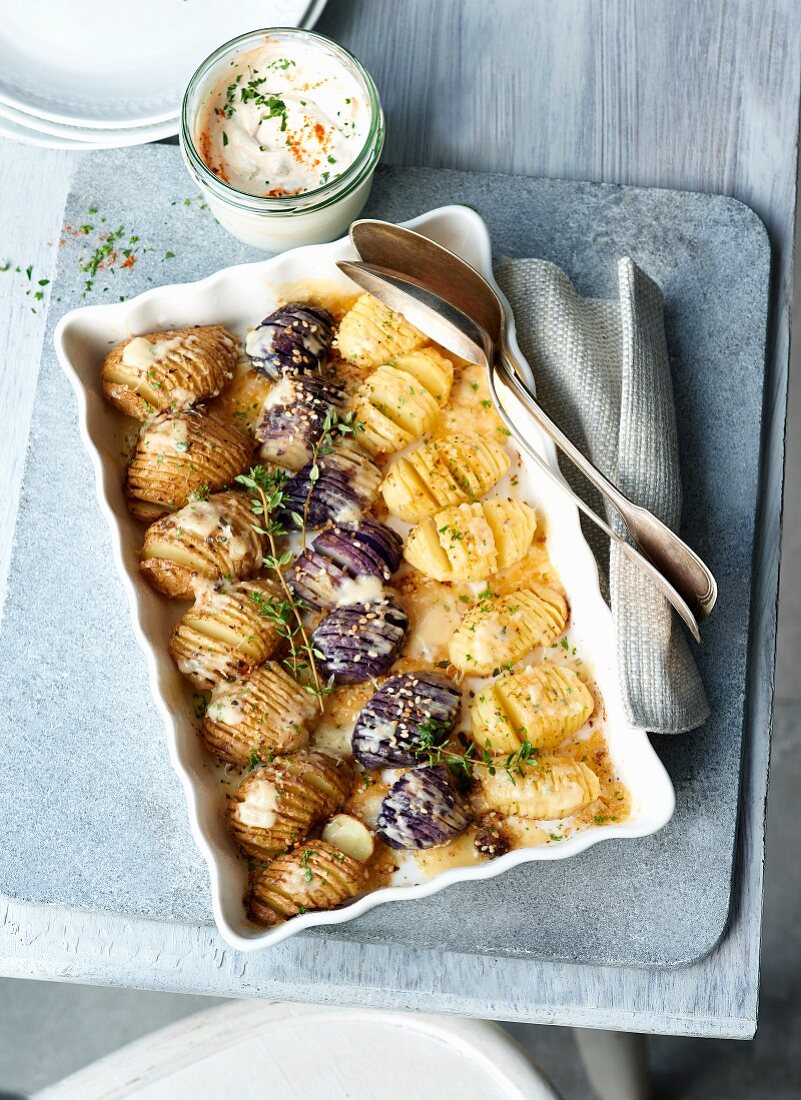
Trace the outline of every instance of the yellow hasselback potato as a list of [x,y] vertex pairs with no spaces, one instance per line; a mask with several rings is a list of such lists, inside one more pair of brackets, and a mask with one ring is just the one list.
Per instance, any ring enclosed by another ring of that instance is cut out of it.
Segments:
[[248,911],[252,919],[263,925],[273,926],[304,911],[331,909],[362,892],[367,888],[368,873],[364,864],[322,840],[310,840],[288,854],[277,857],[263,869],[251,874]]
[[558,665],[549,664],[532,666],[500,676],[481,689],[474,699],[471,710],[473,737],[480,746],[488,746],[493,756],[516,751],[524,741],[539,749],[549,750],[556,747],[580,728],[592,714],[594,703],[591,693],[572,669]]
[[404,552],[407,561],[426,575],[438,581],[470,581],[486,579],[497,571],[515,563],[525,555],[536,530],[536,513],[530,506],[515,500],[492,499],[485,501],[452,506],[424,519],[408,536]]
[[310,730],[320,713],[315,697],[300,685],[276,662],[270,661],[230,683],[221,681],[214,687],[201,728],[201,736],[207,748],[222,760],[238,764],[250,763],[252,754],[266,761],[271,755],[295,752],[308,744]]
[[440,408],[447,400],[453,380],[453,365],[432,347],[394,359],[380,366],[358,387],[350,403],[356,420],[363,427],[358,436],[359,443],[372,454],[388,454],[404,448],[432,429],[438,417]]
[[181,409],[216,396],[232,376],[238,360],[238,341],[222,326],[215,325],[164,331],[131,338],[120,343],[107,355],[102,367],[103,392],[107,399],[127,415],[143,420],[158,411]]
[[325,752],[301,751],[289,757],[279,758],[254,772],[241,783],[228,802],[227,813],[228,824],[239,846],[248,854],[260,859],[268,859],[287,851],[306,838],[312,829],[340,807],[350,792],[354,776],[353,767],[344,758]]
[[403,317],[368,294],[363,294],[343,318],[338,329],[336,344],[342,357],[362,367],[377,366],[393,358],[422,347],[427,341],[426,337],[407,322]]
[[236,492],[213,494],[207,501],[195,501],[150,525],[145,534],[140,571],[157,590],[170,597],[191,599],[199,582],[224,578],[235,580],[253,575],[262,565],[263,537],[254,530],[254,516],[247,495]]
[[128,470],[125,489],[130,511],[139,518],[151,520],[182,507],[197,493],[204,495],[224,488],[249,468],[252,457],[252,444],[247,430],[234,420],[219,413],[200,409],[190,409],[179,412],[158,414],[143,425],[139,435],[134,456]]
[[482,599],[466,614],[449,642],[449,655],[451,663],[460,670],[473,675],[488,675],[496,668],[519,660],[534,647],[549,645],[564,632],[569,611],[564,597],[555,590],[542,587],[535,589],[523,589],[501,596],[490,596]]
[[493,440],[483,440],[478,437],[458,435],[426,442],[398,460],[390,467],[381,488],[388,510],[407,522],[416,523],[448,506],[474,500],[489,491],[500,479],[508,468],[510,460],[503,448]]
[[268,612],[271,599],[281,601],[283,597],[278,585],[268,579],[259,578],[216,587],[211,586],[199,592],[194,605],[180,619],[170,638],[169,650],[180,670],[197,688],[204,689],[214,686],[218,681],[232,678],[266,661],[280,645],[282,641]]
[[538,820],[557,819],[578,812],[600,796],[600,782],[594,772],[583,763],[568,757],[545,757],[519,766],[512,779],[501,767],[491,776],[487,769],[481,768],[480,783],[487,801],[491,808],[507,816],[511,815]]

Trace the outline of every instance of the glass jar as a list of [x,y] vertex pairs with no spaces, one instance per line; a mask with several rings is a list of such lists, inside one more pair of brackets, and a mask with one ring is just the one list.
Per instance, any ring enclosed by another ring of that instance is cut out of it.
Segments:
[[[223,44],[202,63],[190,80],[182,104],[180,143],[186,166],[217,220],[237,238],[254,247],[275,253],[297,246],[334,240],[345,233],[352,221],[358,217],[370,193],[374,171],[380,157],[384,140],[384,118],[376,86],[360,62],[344,48],[321,34],[294,28],[274,28],[250,32]],[[198,149],[198,130],[205,106],[223,74],[239,56],[259,46],[268,37],[271,42],[298,42],[322,51],[342,65],[361,88],[370,111],[369,127],[365,142],[350,165],[336,178],[314,189],[297,194],[268,197],[249,194],[225,182],[205,163]]]

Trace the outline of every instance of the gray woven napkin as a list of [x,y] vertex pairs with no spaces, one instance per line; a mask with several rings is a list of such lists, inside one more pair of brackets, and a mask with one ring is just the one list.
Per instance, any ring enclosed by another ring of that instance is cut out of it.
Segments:
[[[618,264],[619,301],[581,298],[562,268],[541,260],[506,260],[496,274],[513,308],[520,347],[534,370],[539,400],[559,426],[628,497],[647,507],[675,530],[680,519],[681,495],[674,407],[664,328],[662,299],[658,286],[627,257]],[[613,615],[623,698],[632,725],[658,733],[680,733],[701,725],[710,711],[684,626],[649,579],[588,520],[583,526],[608,584],[607,594]],[[572,485],[597,512],[604,508],[601,498],[567,460],[561,468]],[[624,524],[610,507],[606,515],[615,531],[624,534]]]

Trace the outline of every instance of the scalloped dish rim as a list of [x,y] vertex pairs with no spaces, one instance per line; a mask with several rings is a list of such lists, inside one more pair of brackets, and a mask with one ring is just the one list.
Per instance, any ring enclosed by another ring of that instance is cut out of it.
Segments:
[[[220,933],[229,945],[243,952],[265,949],[305,929],[348,922],[381,904],[427,897],[454,883],[489,879],[523,863],[570,858],[604,839],[643,837],[665,827],[676,806],[673,786],[645,731],[630,727],[624,718],[618,685],[611,612],[602,598],[596,562],[581,532],[577,507],[554,485],[541,486],[551,549],[551,537],[562,547],[553,558],[574,607],[580,606],[583,625],[594,641],[588,648],[607,711],[606,734],[610,755],[617,767],[625,763],[623,778],[632,794],[632,814],[622,823],[602,824],[568,837],[560,843],[517,848],[492,861],[472,867],[452,867],[417,885],[382,887],[333,910],[307,912],[264,932],[247,923],[241,903],[242,871],[218,819],[222,816],[202,777],[194,722],[167,701],[177,677],[163,638],[158,645],[152,627],[159,614],[154,602],[158,598],[139,575],[136,558],[124,536],[131,521],[122,496],[118,467],[106,459],[97,421],[111,423],[100,403],[100,347],[134,334],[187,324],[227,323],[217,315],[197,319],[197,304],[217,289],[222,302],[226,288],[238,303],[261,288],[266,291],[313,278],[348,285],[333,261],[356,256],[347,237],[328,244],[303,246],[268,259],[224,268],[197,282],[172,284],[153,288],[122,303],[81,306],[62,316],[54,331],[56,353],[77,397],[81,439],[92,461],[98,502],[111,532],[114,561],[128,599],[134,633],[146,659],[151,692],[165,726],[170,759],[184,789],[192,834],[209,870],[214,920]],[[507,307],[508,336],[516,356],[521,360],[511,310],[492,276],[490,235],[482,218],[467,206],[451,205],[434,209],[401,224],[430,236],[463,256],[489,280]],[[558,469],[554,446],[531,420],[525,427],[552,468]],[[273,308],[266,302],[254,311],[261,316]]]

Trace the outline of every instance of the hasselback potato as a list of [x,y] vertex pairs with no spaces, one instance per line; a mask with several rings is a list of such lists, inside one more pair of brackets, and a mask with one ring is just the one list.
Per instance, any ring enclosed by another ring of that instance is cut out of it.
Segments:
[[301,372],[320,369],[327,358],[333,338],[333,319],[326,309],[300,304],[291,304],[280,308],[263,320],[246,338],[246,351],[255,369],[275,380],[288,371]]
[[254,517],[247,495],[236,492],[224,492],[210,496],[207,501],[195,501],[151,524],[145,534],[140,571],[157,590],[170,597],[191,599],[199,582],[221,578],[240,579],[253,575],[262,565],[263,537],[254,530]]
[[453,365],[432,347],[406,354],[380,366],[358,388],[350,402],[355,418],[363,426],[358,438],[361,446],[372,454],[391,454],[409,445],[433,428],[438,418],[440,408],[447,400],[453,380]]
[[442,674],[425,670],[416,672],[405,672],[389,678],[377,690],[360,712],[352,734],[352,748],[357,760],[367,769],[387,767],[410,766],[420,762],[420,749],[426,744],[442,745],[446,740],[458,720],[461,703],[461,690],[453,680]]
[[314,540],[314,546],[317,551],[347,570],[354,576],[377,576],[388,581],[400,565],[402,559],[403,543],[399,535],[391,528],[373,519],[364,518],[356,525],[335,525],[321,532]]
[[408,627],[408,615],[390,598],[367,604],[355,604],[339,607],[326,616],[314,630],[311,640],[312,646],[318,654],[317,666],[325,676],[333,675],[337,683],[359,683],[383,674],[388,670],[400,652]]
[[378,818],[378,834],[390,847],[402,849],[424,849],[445,844],[459,836],[466,829],[469,819],[465,806],[452,785],[447,769],[442,766],[416,768],[403,774],[392,786],[382,802]]
[[335,342],[342,357],[363,367],[376,366],[421,347],[427,342],[426,337],[407,322],[403,317],[368,294],[361,295],[341,321]]
[[330,753],[305,750],[286,757],[281,757],[255,771],[241,783],[229,800],[227,808],[227,821],[234,837],[244,852],[259,859],[269,859],[290,849],[307,837],[313,828],[325,820],[341,806],[350,792],[354,776],[353,767],[343,758]]
[[533,508],[517,500],[490,499],[485,501],[449,507],[424,520],[409,533],[404,552],[407,561],[429,577],[439,581],[472,581],[486,579],[494,573],[515,563],[525,555],[536,530],[536,514]]
[[382,581],[388,581],[399,566],[402,554],[402,541],[396,532],[375,520],[364,519],[356,526],[336,525],[321,532],[311,546],[300,555],[286,572],[287,580],[294,593],[309,606],[316,609],[329,608],[345,604],[374,602],[384,596]]
[[134,456],[128,469],[125,488],[129,510],[139,518],[151,520],[182,507],[195,495],[207,496],[230,485],[235,477],[249,468],[252,456],[252,445],[247,430],[234,420],[217,412],[198,407],[174,413],[161,413],[148,420],[140,430]]
[[487,802],[491,808],[507,816],[513,815],[525,818],[544,820],[561,818],[577,812],[597,799],[601,791],[599,779],[588,766],[569,757],[550,756],[518,765],[512,778],[503,768],[498,768],[493,776],[485,767],[481,769],[480,782]]
[[376,498],[381,479],[381,472],[370,457],[352,439],[337,443],[329,454],[319,457],[316,464],[309,463],[285,483],[283,495],[284,503],[280,516],[289,526],[293,525],[293,515],[305,516],[306,528],[315,529],[328,523],[343,524],[355,524],[361,520],[363,512]]
[[566,625],[568,610],[564,596],[552,589],[541,587],[534,589],[523,589],[501,596],[493,595],[484,597],[466,614],[449,642],[449,656],[452,664],[463,672],[475,675],[490,675],[493,670],[509,663],[515,663],[535,647],[547,647],[562,634]]
[[197,688],[207,689],[221,680],[231,679],[266,661],[283,642],[269,609],[284,598],[277,584],[267,578],[255,578],[234,583],[219,582],[200,590],[193,605],[177,623],[169,642],[169,650],[180,670]]
[[252,919],[265,926],[273,926],[308,910],[328,910],[366,890],[368,873],[364,864],[322,840],[315,839],[308,841],[289,853],[276,858],[264,868],[251,874],[248,910]]
[[487,745],[496,756],[517,750],[524,740],[541,751],[553,749],[578,730],[592,714],[594,702],[589,690],[572,669],[556,664],[528,666],[516,672],[507,673],[493,680],[478,692],[472,705],[471,714],[474,738],[482,746]]
[[328,414],[333,410],[343,409],[345,404],[345,390],[335,379],[314,373],[301,374],[294,371],[285,374],[270,391],[265,399],[255,429],[255,438],[260,445],[259,454],[262,459],[288,470],[298,471],[313,457],[313,446],[322,436]]
[[238,358],[238,342],[222,325],[169,330],[131,338],[120,343],[107,355],[102,367],[103,394],[126,415],[143,420],[158,411],[182,409],[216,396],[233,374]]
[[232,682],[219,682],[213,690],[201,728],[201,736],[207,748],[220,759],[234,764],[248,764],[253,754],[267,761],[272,755],[294,752],[307,746],[310,731],[319,716],[319,709],[314,695],[304,689],[277,662],[269,661]]
[[461,435],[451,435],[424,443],[394,462],[385,476],[381,491],[389,511],[407,522],[415,523],[451,505],[472,501],[482,496],[496,484],[508,469],[510,459],[505,450],[493,440]]

